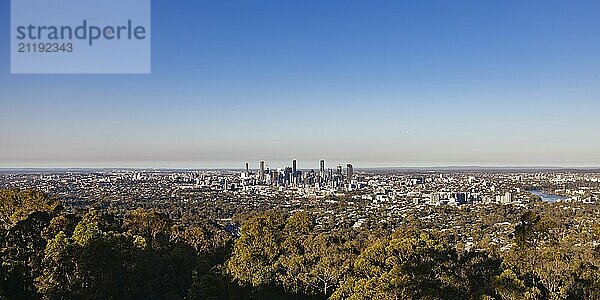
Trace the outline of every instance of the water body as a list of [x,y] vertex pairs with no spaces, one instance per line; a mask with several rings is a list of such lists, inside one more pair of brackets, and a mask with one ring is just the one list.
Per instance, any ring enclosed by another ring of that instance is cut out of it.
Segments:
[[542,201],[547,202],[551,202],[562,201],[567,199],[567,197],[559,195],[552,194],[548,194],[540,190],[529,190],[528,192],[537,196],[541,197]]

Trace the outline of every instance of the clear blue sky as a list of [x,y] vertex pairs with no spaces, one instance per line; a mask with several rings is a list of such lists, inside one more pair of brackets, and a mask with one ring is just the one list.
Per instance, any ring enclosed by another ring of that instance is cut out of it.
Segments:
[[9,0],[0,0],[0,67],[0,167],[234,167],[264,159],[276,167],[293,158],[300,160],[301,167],[318,168],[318,158],[332,163],[351,161],[358,167],[379,166],[507,165],[600,166],[600,1],[395,1],[152,1],[152,75],[9,75]]

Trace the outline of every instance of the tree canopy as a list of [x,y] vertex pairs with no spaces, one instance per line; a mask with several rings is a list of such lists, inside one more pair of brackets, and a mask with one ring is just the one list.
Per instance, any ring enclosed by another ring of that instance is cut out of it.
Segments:
[[600,299],[600,265],[599,226],[576,227],[555,216],[555,211],[526,211],[520,217],[513,231],[511,246],[501,251],[495,247],[482,245],[476,248],[456,247],[456,232],[433,230],[416,218],[408,218],[404,225],[389,234],[350,228],[346,229],[325,230],[316,227],[313,217],[306,211],[269,210],[238,218],[241,227],[239,235],[228,233],[222,225],[211,223],[200,217],[195,221],[174,219],[155,210],[138,208],[118,215],[98,207],[77,215],[65,212],[58,203],[42,193],[29,190],[2,190],[0,194],[0,259],[0,298],[21,299],[338,299]]

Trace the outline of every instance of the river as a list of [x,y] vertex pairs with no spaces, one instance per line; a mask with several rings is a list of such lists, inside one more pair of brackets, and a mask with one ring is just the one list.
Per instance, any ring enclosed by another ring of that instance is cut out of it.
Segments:
[[559,195],[549,194],[546,193],[540,190],[529,190],[528,192],[537,196],[541,197],[542,201],[547,202],[551,202],[562,201],[567,199],[567,197]]

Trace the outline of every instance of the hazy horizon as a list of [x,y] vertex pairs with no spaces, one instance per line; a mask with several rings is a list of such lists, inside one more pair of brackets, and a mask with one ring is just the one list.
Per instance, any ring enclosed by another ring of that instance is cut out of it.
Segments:
[[[115,169],[148,170],[245,170],[245,161],[237,165],[225,165],[207,164],[203,165],[195,164],[165,165],[149,165],[115,164],[61,165],[33,166],[0,166],[0,171],[7,170],[88,170]],[[504,169],[536,170],[545,169],[568,169],[591,170],[600,169],[600,166],[570,165],[571,166],[549,165],[407,165],[403,166],[399,165],[358,165],[354,162],[339,162],[335,163],[327,163],[326,168],[334,169],[339,165],[346,169],[346,163],[352,163],[355,170],[400,170],[404,169],[441,170],[471,170]],[[318,164],[298,161],[298,169],[303,170],[318,170]],[[265,161],[267,167],[276,169],[288,167],[292,165],[291,161],[287,162],[280,162],[273,164]],[[250,162],[249,166],[250,170],[259,170],[259,161],[255,162]]]

